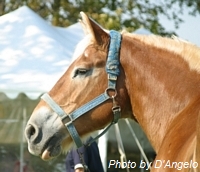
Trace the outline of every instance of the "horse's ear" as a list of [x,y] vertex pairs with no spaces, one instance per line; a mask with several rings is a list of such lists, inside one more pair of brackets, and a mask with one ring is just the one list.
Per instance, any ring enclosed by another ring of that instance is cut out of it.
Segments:
[[106,41],[108,40],[104,40],[109,38],[109,37],[108,33],[104,31],[104,30],[100,25],[90,18],[83,12],[80,12],[82,19],[81,21],[80,19],[80,23],[82,24],[84,31],[86,35],[89,34],[91,35],[91,38],[93,42],[98,44],[101,45]]

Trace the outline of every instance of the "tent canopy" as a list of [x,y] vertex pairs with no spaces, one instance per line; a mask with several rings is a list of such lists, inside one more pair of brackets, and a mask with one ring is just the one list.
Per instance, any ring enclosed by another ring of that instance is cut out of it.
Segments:
[[24,6],[16,10],[0,17],[0,91],[4,92],[10,97],[16,97],[18,93],[22,92],[26,94],[30,97],[36,97],[43,92],[50,90],[57,80],[61,77],[62,73],[66,70],[70,63],[73,52],[77,43],[83,38],[84,34],[79,23],[73,25],[67,28],[54,27],[50,25],[39,16],[26,6]]

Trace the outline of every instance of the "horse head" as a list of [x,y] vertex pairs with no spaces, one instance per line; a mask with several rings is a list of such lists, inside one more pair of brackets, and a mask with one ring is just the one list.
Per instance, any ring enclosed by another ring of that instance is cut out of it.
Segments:
[[48,94],[51,98],[53,102],[56,102],[57,106],[61,108],[66,115],[63,119],[59,117],[56,111],[45,101],[41,100],[34,110],[27,124],[25,131],[25,135],[28,142],[28,148],[31,153],[38,156],[41,156],[42,159],[47,160],[57,156],[63,151],[67,151],[73,146],[73,139],[70,134],[65,125],[67,123],[66,116],[85,104],[96,98],[103,93],[108,96],[108,99],[101,104],[91,109],[73,121],[73,127],[76,131],[83,141],[90,134],[95,131],[103,128],[113,120],[113,114],[112,112],[113,102],[121,107],[122,117],[129,115],[130,104],[125,84],[125,74],[119,63],[120,73],[116,82],[116,88],[112,89],[108,88],[108,75],[105,69],[110,42],[110,34],[102,28],[85,14],[81,11],[82,20],[80,21],[86,34],[85,38],[79,43],[74,53],[74,60],[62,77],[58,81]]

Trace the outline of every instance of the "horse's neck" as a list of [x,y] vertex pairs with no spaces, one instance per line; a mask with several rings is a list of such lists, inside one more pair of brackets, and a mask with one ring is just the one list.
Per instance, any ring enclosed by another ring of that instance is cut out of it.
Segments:
[[195,71],[191,71],[186,61],[181,57],[173,52],[163,49],[154,47],[149,44],[145,44],[145,41],[132,37],[124,36],[122,45],[120,59],[121,57],[121,63],[125,73],[127,89],[130,97],[133,112],[136,118],[144,130],[156,151],[158,151],[166,133],[171,124],[178,115],[190,102],[190,100],[194,100],[197,95],[200,95],[200,90],[194,90],[194,85],[200,88],[200,75]]

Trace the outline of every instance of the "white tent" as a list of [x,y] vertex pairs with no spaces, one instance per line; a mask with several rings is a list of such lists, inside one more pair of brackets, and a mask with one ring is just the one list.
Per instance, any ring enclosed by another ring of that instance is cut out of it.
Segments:
[[10,96],[15,97],[19,92],[23,92],[29,96],[38,96],[43,92],[50,90],[53,85],[56,81],[67,68],[70,63],[73,51],[77,43],[82,39],[84,35],[79,23],[73,25],[67,28],[62,28],[54,27],[50,25],[30,9],[28,7],[24,6],[12,12],[0,17],[0,90]]

